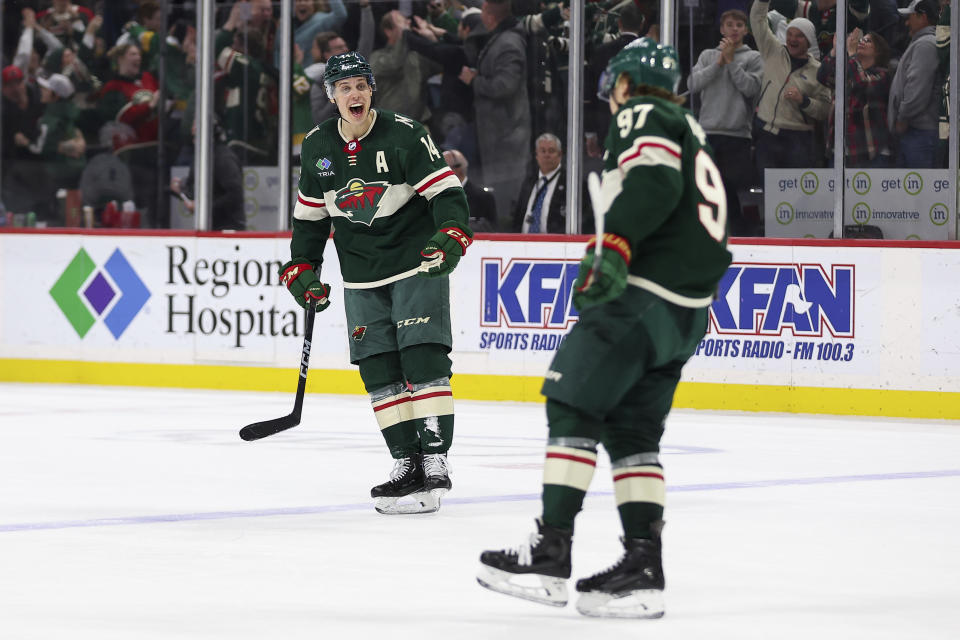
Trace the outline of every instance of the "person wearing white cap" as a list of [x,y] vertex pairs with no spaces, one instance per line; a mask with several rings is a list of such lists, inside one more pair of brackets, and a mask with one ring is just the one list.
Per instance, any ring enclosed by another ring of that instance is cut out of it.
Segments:
[[[47,78],[39,77],[37,81],[41,88],[41,102],[45,105],[43,114],[38,123],[37,136],[31,140],[19,132],[14,135],[14,143],[23,147],[43,161],[47,180],[47,190],[51,195],[59,189],[74,189],[78,187],[80,175],[86,163],[85,157],[86,145],[82,134],[76,126],[79,111],[70,99],[75,91],[73,85],[67,77],[61,74],[53,74]],[[52,223],[57,220],[47,220]]]
[[[38,77],[37,82],[40,87],[50,92],[60,99],[68,99],[74,94],[74,87],[71,81],[65,76],[61,74],[51,74],[48,78]],[[45,92],[42,92],[42,98],[44,102],[54,102],[52,98],[43,99]]]
[[908,7],[898,10],[904,17],[911,36],[910,43],[901,58],[892,82],[888,105],[889,125],[898,138],[897,166],[905,168],[934,168],[938,139],[939,114],[938,109],[938,93],[934,88],[938,62],[935,29],[939,16],[939,7],[934,0],[913,0]]
[[772,32],[767,19],[769,0],[756,0],[750,10],[750,22],[754,37],[763,60],[763,77],[757,113],[760,129],[756,139],[757,165],[761,172],[767,168],[792,168],[811,167],[814,162],[814,130],[816,122],[824,119],[828,115],[831,101],[829,90],[817,81],[817,74],[820,64],[808,51],[818,45],[814,24],[806,18],[795,18],[788,23],[785,44],[781,43]]

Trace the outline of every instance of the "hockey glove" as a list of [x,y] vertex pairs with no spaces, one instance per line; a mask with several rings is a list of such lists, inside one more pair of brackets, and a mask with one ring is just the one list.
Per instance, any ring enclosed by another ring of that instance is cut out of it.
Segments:
[[433,235],[420,253],[422,258],[419,275],[430,278],[446,276],[455,268],[471,242],[472,231],[461,229],[456,222],[450,221],[443,224],[440,230]]
[[310,264],[299,260],[291,260],[281,267],[280,278],[282,284],[286,286],[299,305],[305,309],[309,303],[313,303],[317,312],[325,310],[330,304],[329,298],[330,288],[328,284],[320,282]]
[[627,285],[628,268],[631,258],[631,249],[629,243],[625,238],[607,232],[603,237],[602,251],[599,264],[596,264],[595,247],[596,239],[592,239],[587,246],[587,252],[580,263],[578,276],[574,284],[573,303],[578,311],[613,300],[623,293]]

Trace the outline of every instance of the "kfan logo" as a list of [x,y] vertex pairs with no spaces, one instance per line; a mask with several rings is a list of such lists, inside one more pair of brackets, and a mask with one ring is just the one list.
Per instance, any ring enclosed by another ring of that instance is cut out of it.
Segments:
[[830,265],[828,274],[823,265],[771,264],[733,263],[719,283],[718,296],[711,306],[710,331],[720,334],[765,335],[782,335],[785,331],[797,336],[823,336],[825,328],[832,337],[854,338],[854,317],[855,265]]
[[549,259],[510,259],[505,267],[500,258],[484,258],[481,262],[482,284],[482,313],[481,326],[494,327],[557,329],[566,329],[578,319],[578,314],[572,304],[572,291],[579,267],[579,260]]
[[50,294],[80,338],[84,337],[95,323],[97,317],[103,317],[104,323],[116,339],[120,337],[148,300],[151,294],[120,250],[116,249],[100,270],[85,249],[81,248],[50,290]]

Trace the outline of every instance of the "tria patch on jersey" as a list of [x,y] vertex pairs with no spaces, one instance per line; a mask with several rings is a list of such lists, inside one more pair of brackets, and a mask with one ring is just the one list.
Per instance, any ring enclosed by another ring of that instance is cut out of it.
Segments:
[[352,330],[351,336],[353,340],[358,342],[362,341],[363,337],[364,337],[367,326],[363,325],[361,326],[357,326]]
[[319,169],[318,174],[324,177],[332,176],[336,173],[330,169],[333,163],[329,158],[324,157],[317,160],[316,167]]
[[370,226],[378,210],[380,200],[388,188],[389,184],[383,181],[367,183],[357,177],[349,181],[346,187],[336,193],[335,202],[337,208],[344,213],[351,222],[360,223]]

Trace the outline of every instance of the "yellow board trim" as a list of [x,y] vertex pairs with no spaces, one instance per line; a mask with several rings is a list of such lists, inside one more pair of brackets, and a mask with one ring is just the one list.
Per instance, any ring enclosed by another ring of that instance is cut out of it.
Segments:
[[[960,393],[952,392],[864,389],[846,389],[688,382],[679,384],[674,399],[673,407],[695,409],[878,416],[926,419],[960,419]],[[296,384],[295,369],[266,367],[125,363],[21,359],[0,359],[0,382],[64,383],[121,386],[220,389],[251,391],[294,391]],[[457,374],[450,380],[455,399],[542,402],[540,377]],[[306,392],[366,395],[365,389],[356,369],[346,370],[310,369]]]

